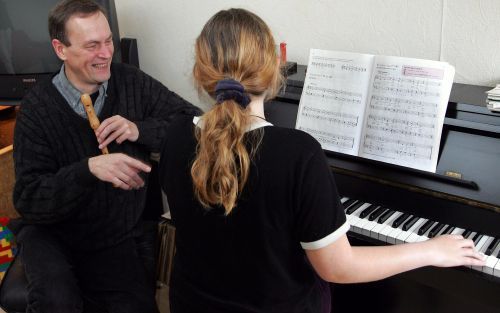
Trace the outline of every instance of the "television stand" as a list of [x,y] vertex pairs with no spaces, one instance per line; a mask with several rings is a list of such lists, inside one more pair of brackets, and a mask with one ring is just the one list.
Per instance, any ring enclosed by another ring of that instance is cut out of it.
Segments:
[[19,106],[21,104],[21,100],[10,100],[0,99],[0,110],[5,109],[5,107]]
[[0,106],[0,149],[10,145],[13,143],[13,138],[17,109],[20,106]]

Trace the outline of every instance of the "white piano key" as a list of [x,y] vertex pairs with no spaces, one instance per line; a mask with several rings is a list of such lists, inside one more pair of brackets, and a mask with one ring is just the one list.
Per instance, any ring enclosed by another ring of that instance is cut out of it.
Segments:
[[456,235],[456,234],[461,235],[463,234],[461,233],[463,233],[465,229],[457,227],[455,227],[455,228],[451,233],[451,234]]
[[490,236],[486,235],[483,235],[483,236],[476,246],[477,251],[484,253],[491,242],[494,238]]
[[372,204],[368,203],[364,203],[356,212],[353,212],[351,220],[352,222],[351,227],[352,225],[352,231],[353,231],[360,234],[362,233],[362,226],[365,224],[366,220],[358,216],[362,213],[362,211],[367,208]]
[[492,256],[488,256],[486,259],[485,265],[482,268],[482,272],[487,274],[492,275],[494,274],[494,270],[495,266],[499,261],[498,258]]
[[397,236],[396,240],[396,244],[398,244],[405,243],[407,239],[411,234],[416,232],[427,219],[421,218],[415,222],[407,231],[403,231]]
[[417,223],[421,221],[420,225],[419,227],[414,229],[410,235],[405,240],[405,242],[410,243],[421,241],[420,238],[422,236],[418,235],[418,230],[422,225],[428,221],[428,219],[424,218],[420,219],[422,220],[417,221]]
[[500,261],[497,261],[496,266],[495,264],[493,275],[497,277],[500,277]]
[[[479,252],[484,253],[484,252],[489,244],[493,238],[489,236],[485,235],[479,240],[479,241],[475,248]],[[478,271],[482,271],[483,266],[471,266],[471,268]]]
[[391,243],[392,244],[396,244],[396,239],[399,234],[403,231],[401,226],[405,224],[403,223],[396,228],[394,228],[388,233],[387,238],[387,242]]
[[373,235],[373,229],[378,225],[380,225],[375,221],[369,221],[364,227],[362,233],[363,235],[377,239],[378,239],[378,235],[374,236]]
[[[370,232],[370,237],[377,239],[379,239],[379,234],[382,229],[387,225],[388,220],[392,218],[389,218],[389,219],[385,221],[385,223],[378,223],[377,221],[377,225],[374,226]],[[394,212],[393,215],[394,216],[397,212]],[[380,217],[376,219],[378,220]]]
[[444,231],[450,226],[449,224],[445,224],[443,228],[436,234],[436,237],[443,234]]
[[341,202],[342,204],[346,202],[346,201],[350,199],[347,197],[343,197],[342,199],[341,197]]
[[387,235],[394,229],[392,226],[393,221],[403,214],[402,212],[395,212],[389,219],[388,218],[384,224],[386,226],[382,228],[379,233],[379,240],[383,241],[384,242],[388,242],[388,240]]
[[[362,234],[366,236],[370,236],[372,228],[373,229],[377,224],[376,219],[372,221],[370,221],[368,220],[367,223],[366,223],[363,225]],[[381,207],[377,207],[377,209],[381,209]],[[368,219],[369,216],[366,218]],[[378,237],[379,236],[375,237],[378,238]]]
[[477,233],[477,232],[472,231],[471,233],[467,238],[467,239],[471,239],[472,240]]
[[363,234],[367,223],[371,221],[368,220],[368,216],[366,216],[363,218],[359,217],[358,219],[359,219],[355,226],[356,232],[360,234]]
[[360,206],[357,210],[350,214],[347,214],[347,219],[351,226],[350,230],[354,232],[359,233],[359,227],[356,227],[360,220],[359,216],[362,211],[366,208],[372,204],[369,203],[364,203],[364,204]]
[[[347,220],[348,219],[352,218],[352,216],[359,215],[362,210],[370,204],[368,203],[364,203],[358,207],[355,211],[349,214],[346,213]],[[352,205],[354,205],[358,204],[356,203],[354,204]]]
[[432,229],[438,222],[433,222],[431,225],[424,234],[420,235],[417,240],[420,241],[425,241],[429,239],[429,234]]
[[500,250],[500,245],[498,245],[494,251],[493,250],[492,254],[487,257],[485,266],[483,266],[482,271],[483,272],[487,274],[494,275],[495,268],[499,261],[499,260],[497,257]]

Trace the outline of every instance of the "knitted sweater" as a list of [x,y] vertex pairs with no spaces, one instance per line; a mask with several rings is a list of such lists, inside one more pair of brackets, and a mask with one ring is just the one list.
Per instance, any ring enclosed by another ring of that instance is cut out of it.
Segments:
[[[14,139],[14,153],[16,180],[14,191],[14,203],[17,210],[21,215],[24,223],[44,225],[50,231],[59,236],[71,246],[84,250],[98,249],[116,244],[127,238],[137,234],[137,227],[145,205],[147,186],[138,190],[125,191],[99,180],[91,174],[88,165],[88,158],[101,154],[95,135],[87,120],[76,114],[51,82],[47,81],[36,86],[26,95],[22,102],[20,112],[17,118]],[[104,106],[98,117],[102,121],[114,115],[120,115],[135,123],[139,130],[139,139],[135,142],[126,141],[121,144],[111,143],[108,147],[110,153],[120,152],[147,163],[151,152],[158,152],[168,123],[178,114],[197,114],[199,110],[138,69],[122,64],[113,64]]]

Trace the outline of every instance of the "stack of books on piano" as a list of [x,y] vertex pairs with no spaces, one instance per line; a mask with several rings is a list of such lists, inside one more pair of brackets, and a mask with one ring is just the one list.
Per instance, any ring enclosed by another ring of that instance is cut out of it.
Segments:
[[487,91],[487,106],[489,110],[493,111],[500,112],[500,84],[497,84],[495,88],[491,90]]

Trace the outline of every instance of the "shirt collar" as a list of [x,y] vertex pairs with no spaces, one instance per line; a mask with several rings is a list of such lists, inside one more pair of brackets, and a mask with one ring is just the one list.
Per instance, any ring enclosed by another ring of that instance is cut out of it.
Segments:
[[[80,100],[81,92],[73,86],[66,76],[65,71],[65,66],[63,63],[58,74],[53,77],[52,82],[74,111],[79,115],[87,119],[86,113],[82,104]],[[104,104],[104,102],[108,85],[108,80],[100,85],[98,90],[99,94],[94,104],[94,110],[98,116]]]
[[[264,120],[257,120],[259,121],[255,121],[250,124],[247,129],[246,132],[252,131],[259,128],[267,126],[274,126],[271,123]],[[198,127],[203,128],[203,120],[198,116],[194,116],[193,119],[193,124],[194,124]]]

